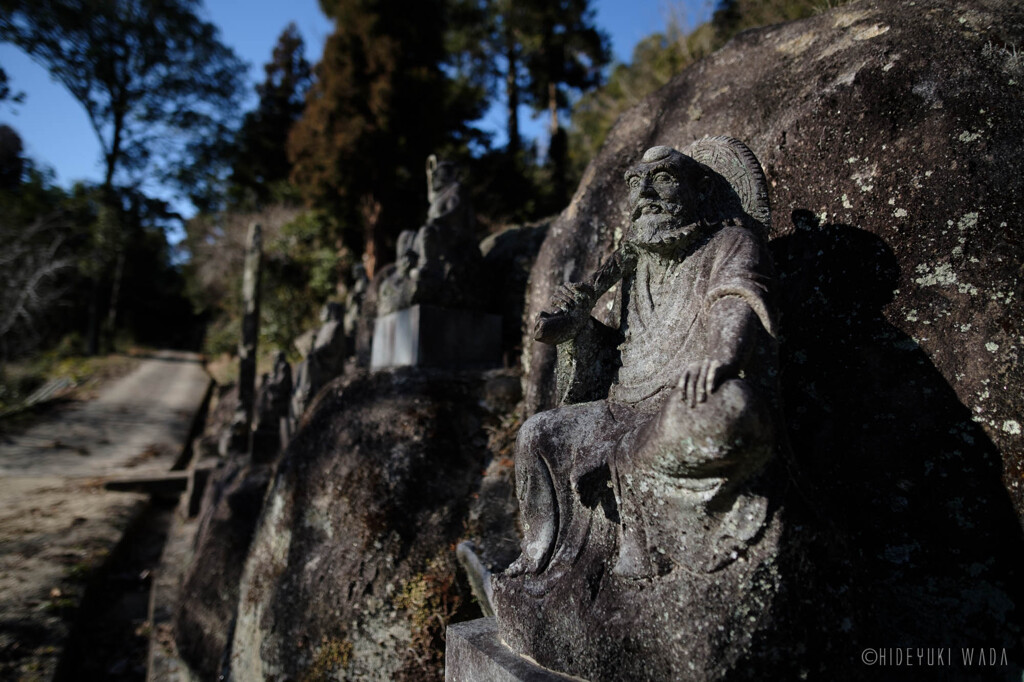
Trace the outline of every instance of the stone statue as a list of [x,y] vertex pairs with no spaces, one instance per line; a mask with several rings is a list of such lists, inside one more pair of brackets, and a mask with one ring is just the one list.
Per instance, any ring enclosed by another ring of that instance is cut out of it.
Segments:
[[294,392],[292,396],[291,425],[297,424],[309,402],[325,384],[342,373],[344,366],[346,342],[343,324],[344,308],[340,303],[330,302],[323,306],[320,315],[321,325],[313,338],[311,346],[306,358],[296,369]]
[[[779,430],[775,328],[769,297],[773,271],[766,244],[770,220],[765,179],[755,156],[741,143],[730,138],[704,138],[684,154],[666,146],[652,147],[626,175],[631,226],[616,254],[587,282],[565,284],[554,294],[551,311],[539,314],[535,339],[559,345],[559,393],[602,398],[536,414],[522,426],[516,445],[515,468],[523,536],[521,556],[493,581],[494,608],[501,638],[515,650],[554,670],[591,679],[717,678],[714,666],[728,666],[751,655],[750,646],[774,606],[778,580],[782,477],[778,469]],[[618,335],[589,316],[597,299],[621,280],[623,320]],[[587,347],[618,336],[620,363],[596,362],[606,350]],[[594,367],[618,373],[613,384]]]
[[354,348],[356,334],[360,315],[369,285],[369,280],[367,276],[365,267],[361,262],[352,266],[352,284],[346,297],[345,306],[345,312],[343,325],[346,338],[349,348]]
[[382,279],[378,293],[378,317],[419,304],[431,304],[460,309],[477,309],[481,301],[479,282],[482,266],[482,258],[473,233],[474,219],[470,204],[464,199],[459,170],[452,162],[440,161],[432,154],[427,160],[428,210],[426,223],[417,230],[405,230],[398,236],[395,267]]
[[273,458],[280,450],[282,443],[281,428],[281,420],[287,418],[292,390],[292,377],[291,368],[283,351],[277,351],[272,372],[264,374],[257,394],[253,427],[253,458],[258,461],[266,461]]
[[474,217],[470,206],[462,196],[461,174],[457,166],[451,162],[437,159],[436,155],[429,155],[426,164],[428,203],[427,224],[445,225],[457,232],[473,232]]

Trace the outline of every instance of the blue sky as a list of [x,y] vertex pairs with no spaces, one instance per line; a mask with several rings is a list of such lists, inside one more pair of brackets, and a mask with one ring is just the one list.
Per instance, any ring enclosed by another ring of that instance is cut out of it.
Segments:
[[[98,182],[103,178],[99,146],[82,108],[60,85],[51,80],[46,70],[34,63],[15,47],[0,43],[0,65],[8,72],[13,90],[26,92],[26,102],[21,105],[0,104],[0,123],[7,123],[21,135],[29,157],[55,171],[58,184],[66,187],[78,180]],[[291,21],[295,22],[306,42],[308,58],[312,64],[319,59],[324,41],[331,30],[331,24],[321,13],[316,0],[289,0],[285,2],[270,0],[205,0],[206,17],[220,28],[223,41],[250,65],[249,78],[252,85],[262,79],[262,65],[269,60],[272,48],[283,28]],[[663,29],[669,16],[676,14],[688,28],[710,17],[714,2],[710,0],[594,0],[597,24],[609,34],[616,60],[628,62],[633,46],[643,37]],[[495,144],[502,144],[504,123],[499,105],[484,119],[482,127],[495,132]],[[524,137],[540,136],[544,124],[524,110],[520,117]],[[147,188],[155,194],[162,195],[158,188]],[[249,106],[256,100],[253,94]]]

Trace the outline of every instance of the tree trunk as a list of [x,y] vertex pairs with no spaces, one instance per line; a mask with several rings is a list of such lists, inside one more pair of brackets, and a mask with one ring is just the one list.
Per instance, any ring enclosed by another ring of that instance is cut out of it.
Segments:
[[514,156],[519,152],[521,145],[518,120],[519,90],[517,77],[518,63],[514,40],[509,34],[506,38],[506,56],[508,67],[506,78],[507,120],[507,133],[508,139],[507,150],[510,155]]
[[110,299],[105,324],[101,327],[99,322],[100,314],[98,307],[98,282],[95,286],[96,293],[90,307],[89,337],[88,346],[90,356],[99,352],[101,331],[104,342],[104,353],[113,350],[113,344],[124,262],[125,248],[122,224],[122,207],[114,193],[113,180],[120,157],[120,147],[123,124],[123,116],[115,116],[114,130],[110,152],[105,156],[106,166],[104,182],[102,186],[102,201],[114,217],[116,224],[116,252],[115,269]]
[[548,84],[549,135],[549,139],[553,139],[558,132],[560,126],[558,114],[557,89],[557,84],[553,81]]
[[115,336],[118,305],[124,266],[125,252],[125,245],[122,243],[118,245],[111,295],[104,332],[104,343],[106,352],[112,352],[114,349],[114,342]]
[[99,350],[99,288],[98,273],[93,276],[88,312],[88,320],[86,356],[94,356],[98,354]]
[[363,219],[364,237],[364,248],[363,263],[368,277],[372,280],[376,269],[376,264],[379,255],[382,250],[381,237],[378,229],[382,207],[381,203],[371,195],[363,196],[360,207]]

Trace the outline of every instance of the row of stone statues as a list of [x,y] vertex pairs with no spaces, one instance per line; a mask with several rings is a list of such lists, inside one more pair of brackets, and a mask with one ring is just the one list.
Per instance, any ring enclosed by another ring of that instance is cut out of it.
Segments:
[[[558,346],[561,407],[534,415],[521,427],[515,449],[515,475],[522,530],[522,555],[502,572],[482,577],[501,638],[513,651],[556,671],[599,680],[685,677],[685,662],[706,659],[712,648],[724,662],[745,654],[774,611],[781,580],[784,480],[779,471],[781,447],[776,334],[769,289],[774,274],[767,248],[770,217],[764,173],[750,149],[732,138],[705,138],[683,152],[664,146],[650,148],[626,174],[630,227],[616,253],[586,281],[562,284],[536,322],[536,340]],[[376,297],[378,321],[418,306],[478,310],[483,262],[473,232],[473,216],[454,165],[431,157],[427,165],[429,208],[425,225],[399,235],[396,262],[381,273]],[[264,377],[254,429],[267,442],[280,422],[289,434],[317,391],[342,370],[354,317],[335,302],[326,306],[308,352],[293,376],[282,352],[271,375]],[[620,328],[608,329],[590,315],[598,299],[616,285],[622,293]],[[616,360],[599,366],[579,360],[611,354]]]
[[[404,230],[398,237],[395,263],[386,266],[376,279],[376,316],[381,317],[418,305],[440,306],[445,309],[478,310],[482,303],[482,259],[474,232],[473,210],[463,195],[461,173],[456,165],[431,155],[426,166],[429,207],[425,224],[416,230]],[[254,435],[253,454],[259,458],[272,457],[290,437],[313,397],[331,380],[343,373],[346,359],[353,353],[359,324],[370,285],[364,265],[353,266],[352,279],[345,305],[329,301],[321,311],[321,326],[297,341],[303,359],[295,366],[294,378],[284,352],[277,352],[273,372],[263,375],[258,389],[252,429]]]

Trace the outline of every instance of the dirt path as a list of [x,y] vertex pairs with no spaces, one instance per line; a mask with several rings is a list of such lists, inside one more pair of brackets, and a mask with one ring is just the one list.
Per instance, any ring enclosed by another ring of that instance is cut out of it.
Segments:
[[0,680],[47,680],[53,677],[75,613],[94,569],[103,563],[146,500],[142,495],[106,492],[101,485],[109,478],[169,471],[182,450],[193,417],[205,394],[208,378],[195,354],[163,352],[143,360],[135,371],[103,388],[94,400],[65,409],[15,436],[0,436]]

